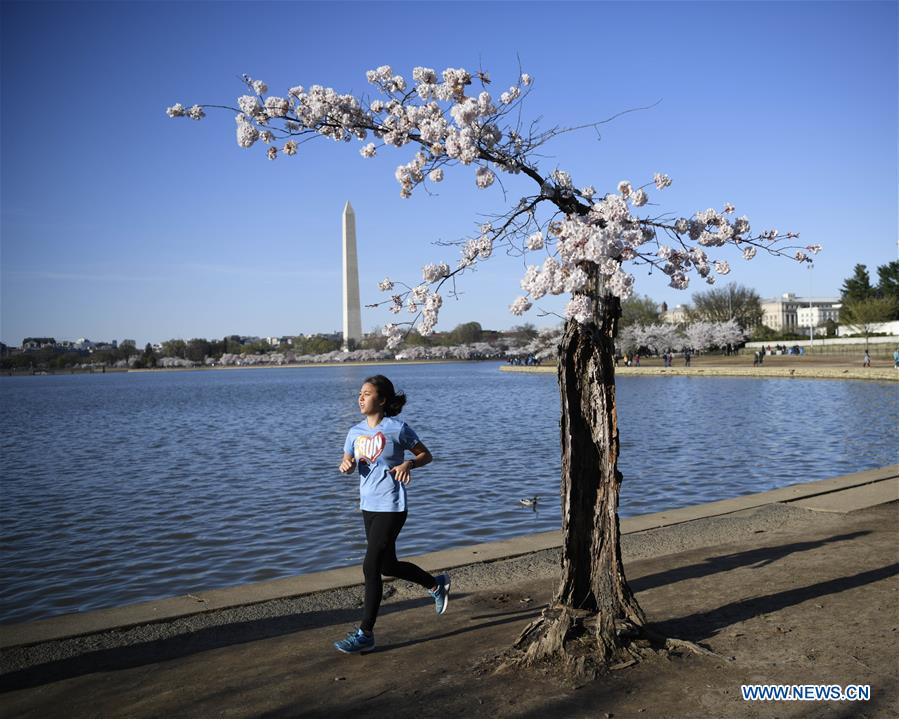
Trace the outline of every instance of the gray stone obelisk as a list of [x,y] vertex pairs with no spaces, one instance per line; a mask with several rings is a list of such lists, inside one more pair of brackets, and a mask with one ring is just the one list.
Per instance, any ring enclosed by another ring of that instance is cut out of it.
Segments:
[[362,341],[361,317],[356,240],[355,215],[353,210],[348,200],[343,211],[343,347],[347,350],[349,340]]

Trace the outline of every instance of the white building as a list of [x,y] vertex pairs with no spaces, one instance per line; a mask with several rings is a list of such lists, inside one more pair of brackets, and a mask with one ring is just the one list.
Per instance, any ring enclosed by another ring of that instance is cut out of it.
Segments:
[[662,314],[662,321],[673,324],[681,324],[686,322],[687,318],[687,311],[688,307],[685,305],[678,305],[674,308],[669,310],[666,309]]
[[810,307],[806,306],[799,307],[797,311],[797,320],[800,327],[805,328],[813,327],[818,329],[817,334],[823,334],[827,330],[822,326],[828,321],[832,321],[838,324],[841,305],[837,304],[831,307],[815,306]]
[[[794,331],[811,326],[800,321],[799,314],[800,309],[818,309],[822,312],[826,310],[828,315],[823,321],[830,318],[838,321],[839,311],[842,301],[838,298],[808,298],[798,297],[792,293],[784,293],[781,298],[761,300],[762,316],[762,324],[776,331]],[[805,320],[812,319],[806,316]]]

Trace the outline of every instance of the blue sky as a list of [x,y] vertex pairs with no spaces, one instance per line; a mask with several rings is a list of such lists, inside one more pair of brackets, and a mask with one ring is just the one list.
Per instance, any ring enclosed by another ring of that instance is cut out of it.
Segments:
[[[497,95],[517,78],[519,64],[536,79],[524,111],[547,127],[595,121],[661,100],[652,110],[627,114],[601,128],[556,138],[539,167],[569,170],[576,184],[610,192],[621,178],[642,184],[661,170],[675,181],[669,189],[649,196],[661,209],[682,215],[731,202],[759,228],[801,231],[802,242],[825,245],[811,272],[789,261],[759,256],[748,264],[731,254],[732,279],[763,294],[835,295],[857,261],[874,268],[897,257],[897,2],[857,2],[467,3],[2,3],[0,340],[17,345],[26,336],[152,341],[233,334],[280,335],[340,328],[340,222],[343,203],[351,200],[357,215],[363,303],[382,299],[375,285],[384,276],[416,282],[425,262],[457,259],[458,251],[433,243],[468,236],[481,219],[534,190],[521,178],[505,178],[508,201],[498,186],[478,191],[470,168],[454,168],[433,197],[421,192],[401,200],[392,170],[414,154],[408,149],[382,150],[373,161],[360,158],[357,144],[309,143],[295,157],[269,162],[260,146],[244,151],[235,144],[233,114],[213,111],[202,123],[167,118],[164,108],[176,102],[233,104],[243,91],[240,73],[264,80],[275,95],[294,85],[325,84],[344,92],[368,92],[364,71],[386,63],[410,79],[413,66],[485,68]],[[460,299],[445,301],[438,330],[472,319],[497,330],[529,320],[542,327],[559,321],[532,311],[519,320],[506,309],[518,294],[523,260],[499,255],[459,281]],[[637,269],[637,291],[670,304],[686,303],[702,283],[680,292]],[[386,311],[362,309],[365,331],[393,318]],[[564,306],[557,298],[541,305],[552,313]]]

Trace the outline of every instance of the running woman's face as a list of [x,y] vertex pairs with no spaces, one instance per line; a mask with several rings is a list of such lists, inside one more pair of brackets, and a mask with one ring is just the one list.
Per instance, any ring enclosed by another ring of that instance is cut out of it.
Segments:
[[374,415],[383,412],[384,400],[378,396],[377,388],[368,382],[362,385],[359,396],[359,405],[361,413],[367,415]]

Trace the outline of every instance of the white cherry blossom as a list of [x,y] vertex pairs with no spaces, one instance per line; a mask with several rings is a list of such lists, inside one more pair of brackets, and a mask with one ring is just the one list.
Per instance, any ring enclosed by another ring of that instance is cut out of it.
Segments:
[[446,263],[442,262],[438,264],[427,264],[422,269],[422,276],[424,281],[428,283],[433,283],[444,277],[448,276],[450,272],[449,266]]
[[538,231],[532,234],[527,238],[526,245],[529,250],[534,251],[544,248],[544,240],[543,233]]
[[569,302],[566,307],[565,312],[566,317],[574,320],[580,323],[585,324],[592,321],[593,313],[593,303],[591,299],[584,295],[575,295]]
[[532,307],[532,303],[525,297],[517,297],[509,307],[511,313],[518,316],[522,315]]
[[479,188],[486,188],[493,184],[496,175],[488,168],[482,166],[477,168],[476,173],[476,183]]

